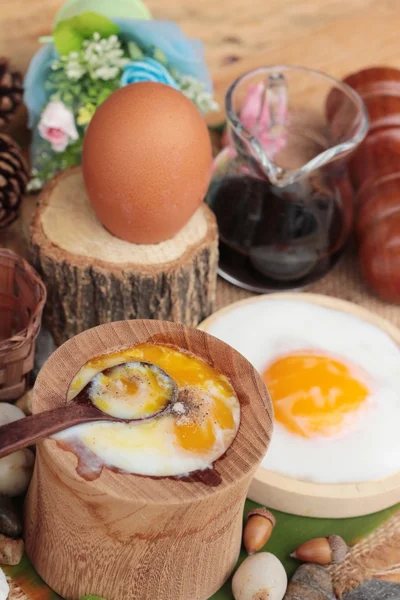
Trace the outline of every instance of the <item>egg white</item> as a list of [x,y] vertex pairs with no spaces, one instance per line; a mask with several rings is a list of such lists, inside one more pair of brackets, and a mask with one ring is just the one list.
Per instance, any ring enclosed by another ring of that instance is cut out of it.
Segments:
[[293,434],[280,423],[276,423],[270,447],[262,463],[265,468],[293,478],[321,483],[353,483],[378,480],[394,474],[400,471],[400,349],[387,333],[370,323],[350,314],[303,301],[269,299],[265,301],[238,306],[211,322],[206,331],[229,344],[241,353],[262,373],[270,362],[279,356],[301,350],[322,351],[364,371],[368,377],[367,386],[371,394],[357,412],[349,415],[347,424],[336,437],[325,438],[306,438]]
[[183,476],[199,470],[204,470],[211,467],[213,462],[222,455],[233,440],[234,433],[217,429],[216,434],[216,442],[211,451],[203,453],[197,453],[186,451],[177,445],[174,433],[174,417],[167,416],[147,422],[126,424],[104,422],[77,426],[57,435],[57,438],[67,440],[78,439],[106,465],[118,468],[129,473],[151,476]]

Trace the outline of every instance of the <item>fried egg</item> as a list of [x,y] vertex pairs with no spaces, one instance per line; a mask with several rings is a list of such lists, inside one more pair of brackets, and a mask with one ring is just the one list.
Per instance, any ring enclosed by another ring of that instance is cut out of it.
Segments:
[[305,301],[267,298],[266,300],[239,305],[213,319],[204,329],[232,346],[246,357],[262,375],[274,405],[275,425],[271,444],[262,464],[264,468],[293,478],[320,483],[350,483],[378,480],[397,473],[400,469],[400,349],[391,337],[382,329],[369,322],[344,311],[336,310]]
[[88,384],[87,393],[94,404],[104,412],[119,418],[127,419],[147,417],[151,413],[163,411],[171,394],[171,380],[175,386],[176,396],[170,411],[164,411],[150,419],[128,423],[108,422],[89,423],[71,428],[53,437],[64,441],[79,442],[106,465],[131,473],[152,476],[178,476],[209,468],[225,453],[235,438],[240,422],[240,403],[228,378],[198,357],[171,346],[152,344],[141,344],[125,351],[93,359],[83,366],[70,385],[68,396],[69,402]]

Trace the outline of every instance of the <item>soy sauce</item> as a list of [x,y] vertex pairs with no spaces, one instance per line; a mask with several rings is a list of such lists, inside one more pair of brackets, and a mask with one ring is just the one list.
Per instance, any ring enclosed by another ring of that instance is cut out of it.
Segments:
[[342,253],[347,232],[338,186],[331,188],[333,192],[325,192],[317,186],[299,183],[282,189],[272,186],[267,180],[249,175],[228,175],[213,180],[208,193],[207,202],[217,217],[220,239],[220,274],[230,281],[252,291],[262,292],[300,288],[322,277],[338,260]]

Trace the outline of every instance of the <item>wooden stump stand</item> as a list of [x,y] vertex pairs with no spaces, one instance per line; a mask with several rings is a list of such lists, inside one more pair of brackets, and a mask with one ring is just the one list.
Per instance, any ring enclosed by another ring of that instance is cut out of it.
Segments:
[[215,295],[218,258],[218,232],[214,215],[205,204],[201,206],[189,222],[173,239],[154,245],[136,245],[114,237],[98,221],[87,198],[80,167],[73,167],[57,175],[40,194],[38,207],[31,226],[31,259],[46,284],[48,295],[46,322],[57,344],[61,344],[74,335],[94,326],[112,321],[143,318],[177,321],[194,327],[212,312]]

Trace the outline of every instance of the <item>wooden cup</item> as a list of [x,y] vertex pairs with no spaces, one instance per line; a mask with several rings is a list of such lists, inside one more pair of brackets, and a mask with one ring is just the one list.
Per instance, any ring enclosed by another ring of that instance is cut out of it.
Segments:
[[349,167],[351,179],[355,188],[358,192],[373,185],[376,181],[394,174],[398,172],[400,161],[400,128],[391,128],[372,132],[369,134],[350,161]]
[[[343,81],[356,90],[364,101],[368,113],[370,125],[367,137],[351,158],[349,165],[350,176],[357,195],[355,227],[358,241],[359,260],[360,270],[368,286],[383,300],[400,304],[400,167],[400,70],[390,67],[371,67],[352,74]],[[350,108],[345,95],[335,90],[328,97],[326,109],[327,117],[333,130],[336,122],[342,123]]]
[[[343,81],[355,90],[363,100],[368,113],[369,121],[369,132],[400,126],[400,70],[386,67],[374,67],[359,71],[347,77]],[[341,90],[335,88],[327,97],[326,114],[335,134],[335,121],[342,122],[345,126],[345,131],[351,129],[354,108],[348,96]],[[354,127],[356,124],[356,115],[354,115]]]
[[76,600],[88,592],[113,600],[207,600],[226,581],[236,564],[241,544],[243,506],[251,480],[268,447],[272,429],[272,404],[261,378],[246,359],[226,344],[203,332],[170,322],[136,320],[106,324],[87,331],[69,340],[51,356],[38,376],[34,390],[33,413],[64,404],[70,382],[81,367],[93,357],[128,348],[138,343],[171,343],[204,359],[229,377],[241,403],[241,421],[237,436],[225,455],[215,463],[215,478],[207,470],[184,480],[176,478],[156,478],[117,473],[107,468],[93,482],[83,479],[76,473],[77,457],[72,453],[61,449],[55,440],[48,439],[38,445],[35,469],[25,505],[25,540],[27,553],[37,571],[47,584],[67,600]]

